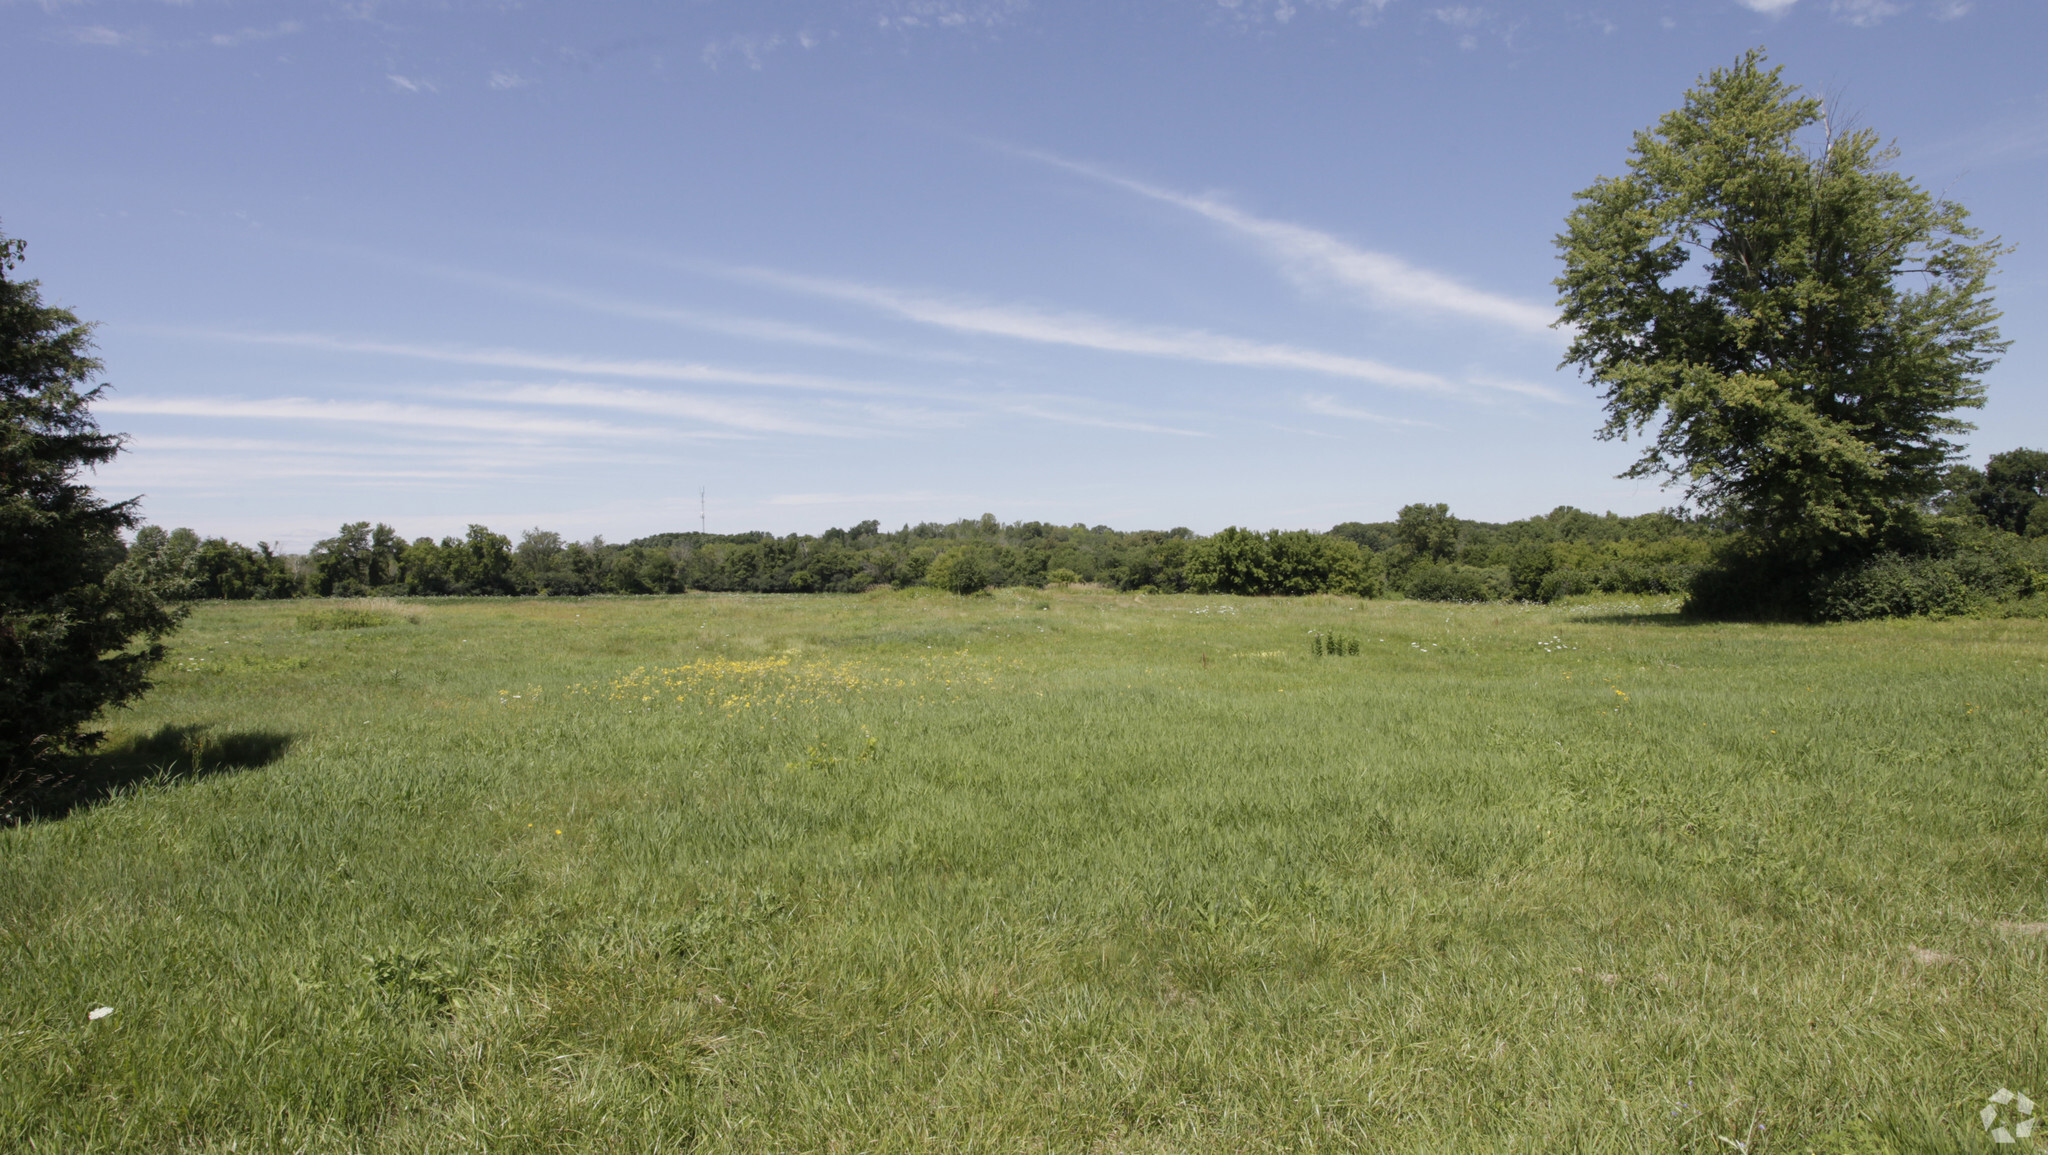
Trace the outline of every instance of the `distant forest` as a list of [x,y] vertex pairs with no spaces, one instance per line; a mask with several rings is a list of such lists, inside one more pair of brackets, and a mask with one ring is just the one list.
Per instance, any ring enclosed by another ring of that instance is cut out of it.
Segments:
[[993,515],[884,531],[874,519],[815,535],[663,533],[625,543],[575,542],[547,529],[527,530],[517,542],[478,524],[461,537],[404,539],[388,525],[351,522],[301,556],[148,525],[137,533],[126,563],[159,587],[193,599],[364,596],[664,594],[696,590],[771,593],[857,592],[880,586],[932,585],[965,593],[988,587],[1088,584],[1132,592],[1403,594],[1440,600],[1550,599],[1573,592],[1678,593],[1707,560],[1720,533],[1706,523],[1664,513],[1627,517],[1564,508],[1519,522],[1493,524],[1455,518],[1444,505],[1411,505],[1393,522],[1345,522],[1326,532],[1226,530],[1205,538],[1185,529],[1123,531],[1097,526],[998,521]]
[[[883,530],[874,519],[814,535],[663,533],[622,544],[568,541],[555,531],[528,529],[518,541],[475,524],[463,537],[405,539],[388,525],[355,521],[299,556],[149,525],[139,529],[122,565],[130,574],[180,599],[231,599],[321,596],[567,596],[705,591],[769,593],[857,592],[880,587],[934,586],[967,595],[991,587],[1086,585],[1143,593],[1396,595],[1438,601],[1552,600],[1577,593],[1685,594],[1709,567],[1723,564],[1737,527],[1669,512],[1626,517],[1567,508],[1507,524],[1458,519],[1443,504],[1412,504],[1390,522],[1342,522],[1326,532],[1228,529],[1204,538],[1187,529],[1120,531],[1108,527],[1000,521],[993,516]],[[2021,449],[1995,457],[1989,473],[1958,465],[1927,512],[1932,539],[1922,556],[1877,560],[1822,582],[1814,594],[1816,616],[1842,618],[1959,610],[1981,600],[2013,601],[2048,587],[2048,454]]]

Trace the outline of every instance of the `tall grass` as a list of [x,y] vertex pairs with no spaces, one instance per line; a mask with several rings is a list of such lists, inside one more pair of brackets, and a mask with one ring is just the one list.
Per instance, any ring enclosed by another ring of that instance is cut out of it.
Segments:
[[[1118,595],[1072,590],[966,599],[919,594],[444,602],[409,628],[300,631],[291,606],[217,603],[196,612],[156,693],[112,724],[135,783],[0,833],[0,1149],[34,1151],[1308,1150],[1911,1151],[1986,1147],[1975,1113],[1996,1087],[2048,1092],[2048,796],[2043,793],[2048,623],[2006,620],[1779,627],[1685,624],[1659,604],[1519,607]],[[1358,656],[1320,661],[1312,637],[1358,639]]]

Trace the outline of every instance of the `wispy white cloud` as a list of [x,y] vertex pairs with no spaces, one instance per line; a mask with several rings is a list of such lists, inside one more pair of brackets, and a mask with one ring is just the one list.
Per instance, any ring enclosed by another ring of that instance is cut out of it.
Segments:
[[1259,423],[1262,427],[1293,436],[1302,436],[1326,440],[1347,440],[1344,435],[1333,432],[1326,428],[1314,429],[1282,424],[1270,421],[1263,421]]
[[209,397],[182,398],[115,396],[95,402],[95,409],[104,413],[380,425],[415,429],[436,428],[553,441],[569,437],[638,440],[717,436],[712,434],[685,434],[643,425],[623,426],[581,419],[379,401],[338,401],[303,398],[272,398],[256,399]]
[[1316,372],[1355,379],[1396,388],[1448,393],[1459,392],[1457,384],[1435,374],[1403,369],[1372,360],[1283,344],[1259,342],[1200,330],[1138,327],[1083,314],[949,300],[879,286],[756,269],[738,269],[733,274],[765,284],[869,307],[914,321],[960,332],[998,336],[1040,343],[1226,365]]
[[1141,421],[1094,415],[1053,408],[1040,404],[999,404],[1000,411],[1008,414],[1075,426],[1189,437],[1209,437],[1207,433]]
[[[442,395],[471,401],[617,411],[697,420],[749,433],[833,437],[873,436],[913,429],[957,428],[996,414],[1071,425],[1181,436],[1204,436],[1208,434],[1114,413],[1090,412],[1088,401],[1054,395],[1022,395],[987,389],[939,392],[799,374],[769,373],[669,361],[621,361],[500,349],[479,349],[349,339],[320,334],[223,332],[171,329],[158,331],[202,338],[340,352],[406,357],[441,363],[695,384],[718,384],[820,392],[864,400],[831,403],[832,421],[823,420],[815,404],[804,415],[717,398],[633,389],[582,382],[530,383],[482,382],[441,388]],[[357,410],[308,408],[330,404],[294,399],[287,402],[207,401],[227,407],[221,416],[291,415],[307,419]],[[551,419],[536,418],[503,428],[552,427]],[[173,408],[129,408],[130,412],[182,412]],[[185,403],[154,399],[149,406],[177,406]],[[938,402],[938,407],[878,399]],[[461,420],[427,423],[461,427]],[[131,399],[117,399],[109,404],[137,404]],[[275,413],[260,406],[286,405]]]
[[[271,454],[288,457],[322,455],[355,458],[417,458],[422,451],[420,440],[404,437],[402,429],[390,438],[368,439],[337,432],[338,440],[293,440],[274,437],[186,436],[154,431],[130,436],[126,455],[169,452],[216,455]],[[619,451],[613,446],[593,447],[580,442],[546,446],[519,443],[509,450],[503,439],[453,441],[433,437],[435,455],[442,459],[515,463],[577,463],[611,459]]]
[[519,405],[540,405],[579,409],[611,410],[694,420],[752,432],[837,437],[872,435],[872,430],[807,420],[761,407],[712,398],[621,388],[585,383],[567,383],[548,385],[475,386],[456,392],[465,398]]
[[1737,0],[1740,5],[1753,11],[1774,16],[1780,15],[1789,11],[1799,0]]
[[1006,24],[1030,9],[1027,0],[889,0],[876,15],[876,24],[883,29],[919,29],[990,30]]
[[899,433],[911,430],[957,429],[971,424],[986,408],[975,397],[959,398],[957,407],[949,408],[927,405],[913,405],[887,402],[865,401],[851,407],[850,421],[864,421],[871,428],[892,433]]
[[795,373],[766,372],[664,360],[616,360],[498,348],[476,348],[352,339],[323,334],[204,331],[171,329],[163,331],[199,338],[339,352],[394,356],[444,363],[638,379],[731,384],[864,395],[916,395],[916,391],[888,385]]
[[428,480],[486,481],[531,478],[539,469],[654,464],[670,460],[651,442],[642,453],[625,452],[617,442],[541,444],[525,438],[450,439],[438,436],[420,437],[421,429],[410,427],[380,438],[364,438],[353,430],[332,441],[234,437],[184,437],[151,432],[132,437],[128,452],[99,471],[99,484],[116,487],[244,492],[253,481],[281,482],[323,480],[395,484]]
[[707,43],[699,56],[706,66],[716,70],[729,61],[735,61],[754,71],[761,70],[765,58],[784,45],[785,41],[779,33],[735,35]]
[[928,505],[941,502],[957,504],[974,499],[958,494],[948,494],[926,490],[915,490],[892,493],[861,494],[830,492],[784,494],[767,498],[763,504],[779,506],[856,505],[900,505],[907,504]]
[[1392,0],[1216,0],[1212,12],[1228,23],[1245,28],[1255,28],[1268,23],[1285,26],[1304,13],[1342,14],[1362,24],[1371,24]]
[[1308,412],[1323,416],[1398,426],[1440,428],[1431,423],[1409,419],[1392,417],[1351,406],[1328,394],[1302,394],[1299,399],[1300,407]]
[[400,483],[430,481],[509,479],[530,473],[531,466],[507,458],[489,466],[439,461],[434,466],[408,465],[317,453],[270,454],[256,453],[237,456],[231,464],[206,455],[153,455],[145,460],[129,460],[118,474],[107,479],[123,484],[154,489],[190,488],[221,489],[247,485],[255,481],[278,482],[294,480],[361,480]]
[[1473,318],[1528,333],[1549,334],[1556,315],[1554,308],[1477,289],[1448,276],[1425,269],[1393,255],[1355,247],[1330,234],[1298,224],[1256,216],[1214,198],[1183,194],[1043,152],[1024,151],[1022,155],[1199,215],[1255,243],[1300,284],[1333,285],[1359,293],[1376,306]]
[[449,391],[450,396],[516,405],[543,405],[579,409],[612,410],[700,421],[755,433],[827,437],[874,437],[912,428],[959,427],[976,414],[1021,417],[1067,425],[1180,436],[1208,436],[1200,432],[1111,415],[1077,411],[1072,400],[1053,397],[1008,398],[1000,395],[962,400],[969,412],[948,412],[866,404],[836,405],[829,411],[842,419],[831,422],[817,420],[818,410],[813,405],[810,418],[722,399],[580,383],[544,385],[496,384],[470,386]]
[[104,25],[71,26],[63,30],[62,36],[78,44],[98,47],[121,48],[134,48],[148,45],[152,38],[146,30],[138,29],[125,31]]
[[387,74],[386,78],[391,88],[395,91],[411,94],[438,92],[438,87],[432,81],[395,74]]
[[1552,387],[1484,372],[1469,372],[1462,378],[1467,382],[1484,388],[1528,397],[1555,404],[1575,404],[1572,397]]
[[294,34],[302,30],[303,26],[299,21],[288,20],[266,28],[248,27],[229,33],[217,33],[208,38],[208,42],[217,47],[233,47]]
[[1889,0],[1832,0],[1829,12],[1843,21],[1861,27],[1873,26],[1904,11],[1904,7]]
[[531,85],[534,81],[517,72],[508,70],[493,70],[487,80],[488,87],[495,91],[506,91]]
[[[804,416],[703,396],[660,393],[578,382],[539,384],[488,382],[446,388],[446,395],[505,404],[583,407],[695,419],[752,433],[816,436],[868,436],[911,429],[957,428],[989,415],[1007,415],[1072,425],[1184,436],[1208,436],[1200,432],[1111,413],[1087,412],[1088,402],[1056,395],[1021,395],[983,389],[945,392],[790,373],[773,373],[670,361],[623,361],[502,349],[482,349],[349,339],[322,334],[223,332],[169,329],[160,331],[185,336],[337,352],[397,356],[442,363],[695,384],[736,385],[864,398],[855,404],[836,403],[831,412],[844,418],[834,424],[820,420],[816,407]],[[939,407],[878,400],[886,398],[936,402]]]
[[809,346],[924,360],[963,361],[970,359],[958,354],[905,348],[882,342],[784,321],[716,313],[644,302],[581,290],[439,265],[397,262],[416,272],[513,295],[554,302],[602,314],[669,324],[765,342]]
[[1478,30],[1491,23],[1490,14],[1484,9],[1466,5],[1455,5],[1432,9],[1429,14],[1440,23],[1458,32],[1458,46],[1467,51],[1475,50],[1479,44]]

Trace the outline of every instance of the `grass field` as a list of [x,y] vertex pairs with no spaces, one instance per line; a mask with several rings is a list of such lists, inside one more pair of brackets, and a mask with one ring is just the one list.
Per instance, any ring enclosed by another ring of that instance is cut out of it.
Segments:
[[[1813,627],[1686,624],[1661,603],[1534,607],[1014,592],[969,599],[923,594],[421,602],[337,612],[318,603],[208,604],[197,609],[148,700],[114,717],[103,792],[0,833],[0,1149],[24,1151],[1692,1151],[1990,1151],[1976,1113],[2001,1085],[2048,1097],[2048,622],[1964,620]],[[1358,640],[1357,655],[1313,656],[1312,630]]]

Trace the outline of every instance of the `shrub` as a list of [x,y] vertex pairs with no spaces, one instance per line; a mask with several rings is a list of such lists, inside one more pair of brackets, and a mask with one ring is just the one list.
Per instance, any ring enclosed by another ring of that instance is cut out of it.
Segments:
[[989,567],[978,549],[963,546],[946,551],[933,559],[925,575],[926,584],[960,595],[976,594],[986,588],[990,580]]
[[1046,584],[1058,584],[1069,585],[1078,583],[1083,580],[1082,575],[1070,568],[1053,568],[1046,573]]
[[1601,588],[1598,575],[1574,568],[1560,568],[1545,574],[1538,584],[1535,592],[1536,600],[1547,603],[1576,594],[1599,592]]
[[1231,526],[1189,548],[1184,573],[1191,592],[1248,595],[1291,595],[1335,593],[1372,597],[1382,593],[1383,580],[1380,560],[1348,539],[1303,531],[1269,531],[1263,534]]
[[1506,566],[1482,568],[1462,565],[1424,562],[1412,566],[1405,577],[1405,593],[1416,600],[1450,602],[1480,602],[1505,600],[1513,596],[1513,583]]
[[2048,543],[1950,517],[1933,521],[1925,535],[1869,557],[1844,559],[1817,570],[1755,550],[1739,539],[1726,545],[1692,582],[1685,612],[1705,616],[1843,621],[1896,616],[1942,615],[1969,612],[1987,604],[2026,600],[2048,586]]
[[1968,571],[1975,570],[1981,582],[1984,567],[1961,564],[1959,559],[1888,553],[1821,578],[1813,592],[1811,618],[1823,621],[1850,621],[1884,617],[1937,616],[1966,612],[1978,598]]
[[1268,532],[1267,539],[1272,571],[1271,593],[1289,595],[1336,593],[1372,597],[1382,593],[1381,560],[1346,539],[1306,531]]
[[1565,567],[1549,571],[1537,584],[1534,595],[1537,600],[1547,603],[1566,596],[1598,592],[1640,594],[1685,593],[1702,567],[1690,564],[1657,564],[1626,560],[1617,560],[1596,568],[1586,569]]

